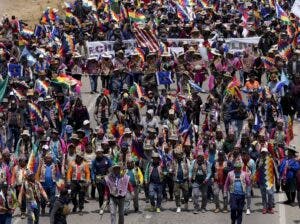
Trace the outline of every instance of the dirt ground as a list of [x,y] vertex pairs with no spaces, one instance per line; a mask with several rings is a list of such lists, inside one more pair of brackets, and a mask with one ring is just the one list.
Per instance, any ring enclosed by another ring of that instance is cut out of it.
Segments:
[[10,17],[14,14],[17,18],[22,19],[26,22],[33,28],[35,23],[37,23],[37,22],[41,16],[43,11],[48,7],[58,8],[61,13],[64,2],[63,0],[0,0],[0,18],[1,18],[6,14]]

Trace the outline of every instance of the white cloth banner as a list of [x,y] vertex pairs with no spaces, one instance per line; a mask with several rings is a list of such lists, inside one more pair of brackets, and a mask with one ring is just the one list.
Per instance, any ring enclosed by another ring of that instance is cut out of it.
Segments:
[[295,1],[291,9],[291,12],[297,16],[299,19],[300,17],[300,0],[295,0]]
[[[100,56],[105,52],[107,52],[113,55],[114,53],[113,47],[114,45],[114,41],[96,41],[92,42],[86,42],[86,44],[88,51],[88,55],[95,55]],[[224,39],[225,41],[228,45],[230,49],[237,49],[241,50],[244,49],[250,45],[254,45],[258,44],[260,37],[250,37],[248,38],[232,38]],[[177,51],[182,49],[178,46],[184,42],[185,42],[189,44],[193,43],[197,43],[201,48],[203,40],[204,39],[177,39],[169,38],[171,39],[167,39],[169,43],[171,43],[172,46],[170,50],[175,53],[180,53]],[[131,52],[136,46],[136,41],[135,39],[131,39],[129,40],[124,40],[123,42],[125,46],[125,52]],[[204,54],[206,53],[202,52],[200,53]],[[300,3],[300,0],[296,0],[299,1]]]

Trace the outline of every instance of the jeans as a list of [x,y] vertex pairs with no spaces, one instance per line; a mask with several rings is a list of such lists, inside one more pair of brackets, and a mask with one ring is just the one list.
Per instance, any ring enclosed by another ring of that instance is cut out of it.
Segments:
[[224,194],[224,186],[220,185],[216,183],[213,186],[214,195],[214,199],[216,207],[216,208],[220,208],[220,201],[219,197],[221,192],[223,199],[224,210],[225,209],[227,210],[228,201],[227,196],[228,195]]
[[12,214],[8,213],[4,213],[6,214],[0,214],[0,224],[11,224],[12,220]]
[[103,75],[101,76],[102,88],[104,88],[108,89],[109,88],[109,84],[110,76],[106,75]]
[[265,209],[269,209],[273,208],[274,204],[274,187],[270,188],[272,189],[267,190],[264,186],[260,186],[260,188],[262,199],[263,208]]
[[157,200],[156,203],[156,207],[159,208],[161,207],[162,197],[162,184],[158,184],[150,183],[149,186],[149,196],[151,205],[155,207],[155,195]]
[[250,209],[251,203],[251,191],[252,187],[251,186],[247,186],[246,191],[246,205],[247,209]]
[[98,81],[98,75],[92,74],[90,74],[89,77],[90,81],[91,89],[92,92],[96,92],[97,91]]
[[[139,207],[139,202],[138,204],[139,196],[138,198],[139,194],[139,187],[137,186],[133,186],[134,191],[134,195],[132,199],[133,201],[133,206],[135,211],[138,211]],[[128,192],[125,198],[125,212],[129,212],[128,211],[130,207],[131,194]]]
[[96,184],[97,189],[99,197],[99,206],[101,210],[104,201],[105,185],[105,183],[100,181],[100,182]]
[[17,144],[17,143],[19,139],[20,135],[20,128],[18,127],[9,127],[8,130],[8,134],[7,147],[8,147],[10,151],[12,151],[11,149],[13,148],[15,152]]
[[182,183],[179,183],[175,182],[174,187],[175,202],[177,207],[180,207],[181,203],[181,190],[184,198],[184,203],[186,204],[188,203],[189,195],[189,187],[187,182],[186,181]]
[[32,204],[31,202],[27,202],[27,213],[28,215],[27,224],[39,224],[39,220],[40,206],[41,205],[37,204],[37,207],[32,208]]
[[[79,210],[82,210],[84,208],[84,204],[85,190],[86,190],[84,186],[83,187],[84,182],[74,181],[71,184],[71,194],[72,202],[75,208],[79,207]],[[77,194],[79,199],[78,201],[77,199]]]
[[230,196],[230,200],[231,216],[232,224],[238,223],[236,224],[241,224],[242,222],[243,209],[245,204],[245,195],[240,195],[231,193]]
[[168,187],[169,191],[170,199],[173,200],[174,184],[173,177],[170,175],[168,175],[164,178],[163,183],[163,191],[162,193],[164,198],[168,198],[167,197],[166,187]]
[[[55,186],[51,187],[44,187],[42,182],[42,185],[50,201],[50,212],[52,208],[55,200],[55,192],[56,188]],[[44,209],[45,209],[46,205],[46,202],[44,198],[42,198],[41,201],[41,208]]]
[[110,196],[110,202],[109,207],[110,205],[111,219],[111,224],[116,224],[116,221],[117,209],[118,211],[119,220],[118,218],[118,224],[124,224],[124,203],[125,199],[124,197],[120,198]]
[[233,121],[234,123],[235,128],[236,126],[236,139],[238,139],[243,127],[243,120],[235,120]]
[[199,203],[200,193],[201,191],[202,198],[201,209],[206,209],[207,201],[207,193],[208,185],[206,184],[201,184],[194,182],[192,185],[192,195],[194,203],[194,207],[195,209],[199,209]]

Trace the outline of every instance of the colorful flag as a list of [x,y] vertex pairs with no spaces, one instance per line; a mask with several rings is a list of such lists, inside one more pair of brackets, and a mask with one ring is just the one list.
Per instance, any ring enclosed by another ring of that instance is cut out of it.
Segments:
[[12,91],[15,97],[19,100],[20,100],[24,97],[25,97],[21,92],[15,89],[12,89]]
[[176,2],[177,14],[178,18],[183,21],[190,20],[189,17],[188,13],[187,12],[184,8],[185,7],[183,7],[177,3]]
[[133,22],[145,22],[146,18],[144,14],[143,16],[143,14],[129,9],[128,11],[128,15],[129,19]]
[[6,92],[7,86],[8,86],[9,76],[7,75],[5,79],[0,81],[0,103],[1,103],[3,99]]
[[159,45],[158,40],[154,33],[150,30],[142,29],[135,25],[134,28],[135,32],[135,36],[138,48],[139,47],[144,48],[148,48],[149,50],[149,52],[157,52],[159,49]]
[[190,86],[197,92],[205,93],[207,92],[200,87],[200,86],[193,82],[193,81],[190,80],[188,81]]
[[34,34],[34,31],[26,28],[25,28],[21,30],[20,33],[21,36],[26,39],[31,39]]
[[25,57],[27,60],[27,62],[29,66],[33,66],[37,61],[28,50],[27,47],[24,47],[24,48],[21,54],[20,58]]
[[123,20],[128,18],[128,14],[127,10],[122,3],[120,6],[120,15],[122,20]]
[[142,89],[138,84],[134,82],[135,88],[136,86],[136,90],[139,100],[142,96],[143,98],[143,93]]
[[288,123],[286,131],[286,143],[288,146],[293,139],[294,139],[293,126],[293,122],[290,115],[289,117],[288,115]]
[[55,104],[57,111],[58,115],[58,119],[60,123],[63,119],[63,112],[59,102],[57,101],[59,100],[56,100],[56,104]]
[[40,94],[38,95],[46,96],[48,92],[49,86],[49,84],[47,82],[39,80],[36,81],[35,90]]
[[12,77],[21,77],[23,74],[23,66],[20,64],[15,64],[9,63],[8,66],[8,75]]
[[292,54],[292,43],[290,41],[282,40],[284,39],[279,39],[277,46],[278,44],[278,50],[279,54],[283,59],[288,60],[291,58]]
[[117,13],[112,10],[110,10],[110,21],[114,21],[113,20],[117,22],[118,24],[120,22],[120,18],[118,14],[117,16]]
[[142,158],[146,158],[144,154],[143,146],[143,142],[140,143],[138,140],[133,139],[132,142],[131,147],[131,151],[134,155],[135,156],[139,158],[139,159]]
[[68,75],[64,74],[61,74],[55,78],[51,81],[51,83],[65,86],[67,88],[71,88],[73,86],[80,86],[81,88],[81,82],[74,78]]
[[273,93],[277,93],[281,92],[281,91],[284,86],[288,86],[289,84],[289,80],[283,71],[281,74],[281,78],[279,82],[277,82],[277,83],[273,89],[271,90]]
[[38,125],[39,124],[42,124],[43,122],[43,117],[40,109],[39,106],[33,103],[29,102],[28,104],[29,108],[30,116],[32,120],[37,120]]
[[270,57],[264,56],[262,56],[261,59],[264,65],[265,69],[269,70],[273,68],[275,65],[275,59]]
[[160,85],[168,85],[173,83],[173,81],[171,77],[171,72],[165,71],[161,71],[156,73],[157,80],[157,84]]
[[143,63],[145,62],[145,54],[143,50],[141,48],[137,47],[135,49],[137,52]]
[[275,6],[277,18],[281,20],[284,24],[288,25],[292,23],[291,22],[289,18],[287,13],[283,10],[277,2],[276,1]]
[[195,0],[197,1],[197,5],[202,8],[207,8],[209,4],[208,1],[209,0]]
[[[192,6],[193,4],[191,0],[178,0],[178,2],[181,6],[185,7],[188,6]],[[205,1],[207,0],[203,0]]]
[[227,94],[238,97],[241,101],[242,99],[242,95],[240,89],[239,90],[240,83],[237,79],[236,76],[234,76],[232,81],[228,84],[226,89],[225,92]]
[[61,47],[59,51],[59,53],[62,57],[63,56],[69,53],[73,53],[75,50],[75,46],[73,40],[71,36],[65,33],[62,37],[61,41],[62,43]]

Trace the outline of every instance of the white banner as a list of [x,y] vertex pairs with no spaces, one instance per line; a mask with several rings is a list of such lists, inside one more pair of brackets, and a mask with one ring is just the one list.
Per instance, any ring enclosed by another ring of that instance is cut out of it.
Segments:
[[300,17],[300,0],[295,0],[295,1],[291,9],[291,12],[297,16],[299,19]]
[[[114,41],[96,41],[94,42],[86,42],[86,44],[88,51],[88,55],[95,55],[99,56],[105,52],[109,52],[110,54],[114,55],[114,51],[113,48],[114,45]],[[229,49],[236,50],[241,50],[246,48],[252,45],[257,45],[259,41],[260,37],[250,37],[248,38],[232,38],[224,39],[227,44],[229,47]],[[173,46],[169,49],[169,53],[170,51],[178,54],[180,50],[182,49],[178,46],[184,42],[185,42],[189,44],[194,43],[198,43],[198,44],[201,49],[202,45],[203,39],[176,39],[171,38],[166,40]],[[123,42],[125,46],[125,51],[126,55],[133,50],[136,46],[136,41],[135,39],[132,39],[128,40],[124,40]],[[200,52],[205,55],[205,52]]]

